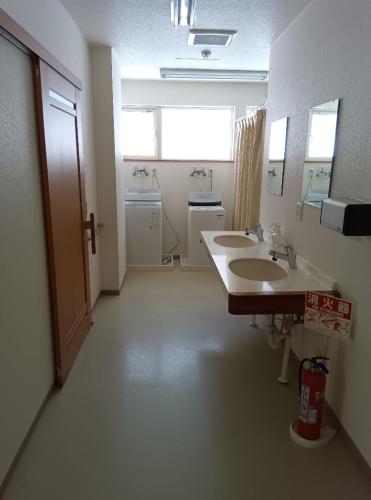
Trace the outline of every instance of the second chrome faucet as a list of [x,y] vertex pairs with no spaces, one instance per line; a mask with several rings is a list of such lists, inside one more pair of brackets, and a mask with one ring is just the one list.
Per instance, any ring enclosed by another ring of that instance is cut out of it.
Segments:
[[[297,269],[296,257],[296,253],[292,245],[288,245],[282,244],[284,245],[278,245],[273,248],[269,251],[269,255],[271,256],[273,261],[277,261],[279,259],[284,260],[288,262],[291,269]],[[251,234],[256,236],[260,242],[264,242],[264,230],[259,222],[255,229],[246,228],[245,234],[248,236]],[[282,247],[282,251],[277,249]]]
[[276,261],[279,259],[284,260],[288,262],[291,269],[297,269],[296,256],[296,254],[293,246],[291,245],[284,245],[283,248],[283,252],[275,250],[274,249],[270,250],[269,255],[272,256],[272,261]]

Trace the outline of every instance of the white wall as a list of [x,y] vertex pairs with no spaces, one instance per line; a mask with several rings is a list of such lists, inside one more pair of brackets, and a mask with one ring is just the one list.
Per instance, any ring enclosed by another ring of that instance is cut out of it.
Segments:
[[[19,236],[28,234],[27,255],[17,257],[17,252],[13,251],[13,258],[19,258],[19,270],[24,269],[23,278],[27,275],[27,280],[34,285],[32,292],[28,297],[28,287],[20,285],[17,302],[10,304],[11,287],[17,287],[17,282],[9,283],[8,302],[1,300],[2,305],[7,304],[9,321],[15,315],[11,337],[6,341],[3,329],[1,353],[17,370],[12,374],[5,362],[0,362],[0,379],[5,386],[4,392],[9,399],[1,398],[1,405],[6,405],[6,412],[0,411],[2,419],[10,414],[10,421],[1,420],[1,428],[6,431],[6,438],[1,437],[1,453],[0,482],[15,455],[52,384],[54,378],[51,328],[47,288],[42,289],[43,284],[47,287],[45,272],[45,246],[43,240],[37,248],[37,235],[43,238],[43,232],[31,222],[31,218],[37,214],[36,208],[41,202],[41,194],[34,191],[28,177],[30,170],[18,178],[20,185],[18,192],[21,202],[25,204],[31,201],[26,199],[33,194],[35,208],[23,208],[16,217],[21,204],[14,207],[13,214],[17,224],[27,219],[27,228],[19,229]],[[0,0],[0,6],[79,78],[83,81],[82,106],[83,134],[86,163],[86,187],[88,210],[97,213],[95,185],[95,165],[91,113],[90,72],[88,47],[83,37],[70,17],[58,0]],[[90,257],[90,264],[92,301],[96,299],[100,291],[99,262],[96,257]],[[19,315],[19,301],[22,301],[22,307],[32,307],[32,312]],[[33,261],[29,268],[25,266],[28,256]],[[10,249],[12,244],[10,237],[5,239]],[[31,168],[31,158],[29,154],[27,166]],[[31,119],[32,115],[30,110],[26,119]],[[18,244],[21,249],[22,242],[18,237]],[[25,219],[24,214],[29,212],[30,216]],[[24,196],[21,191],[21,184],[25,191]],[[15,80],[16,84],[22,81]]]
[[33,89],[33,75],[31,58],[2,37],[0,37],[0,114],[2,118],[0,122],[0,232],[2,236],[0,247],[0,345],[0,485],[12,461],[53,380],[53,364],[48,272],[40,176],[39,157]]
[[[131,175],[134,166],[145,166],[150,169],[156,168],[162,191],[164,203],[170,219],[179,235],[181,243],[173,253],[187,253],[187,200],[189,191],[198,191],[201,184],[202,190],[208,190],[210,185],[210,178],[193,179],[189,176],[195,166],[204,166],[207,172],[212,167],[214,175],[214,190],[222,193],[223,204],[227,212],[227,226],[231,229],[233,206],[233,163],[229,162],[222,163],[210,162],[203,163],[191,162],[165,162],[157,161],[153,162],[125,161],[125,184],[127,188],[134,187],[150,187],[152,183],[152,178],[140,179]],[[245,115],[246,106],[260,105],[265,103],[267,95],[267,85],[251,83],[200,82],[143,81],[129,80],[124,80],[122,85],[123,91],[123,104],[218,106],[235,106],[237,118]],[[165,233],[164,252],[172,247],[175,237],[165,221]]]
[[[342,99],[340,112],[339,135],[333,182],[332,195],[371,198],[371,143],[369,139],[371,67],[370,61],[371,3],[367,0],[315,0],[283,34],[273,46],[271,54],[267,125],[267,135],[273,121],[289,115],[288,146],[283,198],[269,196],[263,183],[261,204],[262,222],[267,228],[274,220],[284,225],[289,242],[293,243],[299,254],[338,281],[340,292],[355,303],[354,336],[349,344],[336,345],[334,341],[330,341],[331,373],[327,398],[367,461],[371,466],[371,392],[370,387],[371,341],[370,329],[371,319],[370,297],[371,277],[371,237],[345,237],[321,227],[319,209],[309,206],[305,206],[303,222],[295,218],[296,202],[300,200],[309,108],[338,97]],[[312,353],[315,347],[323,348],[324,338],[308,333],[305,338],[298,332],[295,348],[299,355]],[[266,150],[264,169],[268,169],[268,155]]]
[[91,47],[91,73],[93,85],[93,92],[95,128],[95,150],[97,169],[99,220],[104,227],[100,237],[100,261],[102,290],[109,291],[119,291],[126,271],[124,233],[123,186],[123,169],[119,140],[120,135],[121,85],[120,68],[113,50],[108,47]]
[[[95,160],[93,142],[93,132],[89,51],[88,46],[83,36],[70,16],[61,3],[57,0],[6,0],[0,0],[0,7],[36,39],[73,73],[83,82],[83,89],[81,102],[82,112],[83,140],[86,172],[85,176],[88,213],[93,212],[97,215],[97,205]],[[92,304],[96,300],[100,292],[100,280],[99,257],[90,255],[90,279]],[[98,255],[99,253],[99,240],[98,242]]]

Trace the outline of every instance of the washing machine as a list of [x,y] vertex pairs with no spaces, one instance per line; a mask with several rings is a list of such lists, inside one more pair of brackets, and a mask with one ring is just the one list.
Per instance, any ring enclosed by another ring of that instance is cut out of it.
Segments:
[[201,235],[201,231],[207,230],[216,231],[220,231],[225,230],[225,218],[226,220],[225,209],[221,206],[222,202],[219,193],[211,193],[199,192],[199,193],[189,193],[188,210],[188,252],[187,261],[188,265],[210,265],[210,259]]
[[161,194],[158,190],[150,189],[128,189],[125,194],[126,237],[127,261],[128,265],[162,265],[162,243],[163,239],[162,226],[162,201]]

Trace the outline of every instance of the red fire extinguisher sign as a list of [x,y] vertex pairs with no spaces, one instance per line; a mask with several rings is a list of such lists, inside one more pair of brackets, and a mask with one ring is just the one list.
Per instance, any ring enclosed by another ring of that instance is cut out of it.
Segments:
[[341,339],[349,339],[351,334],[352,306],[352,302],[329,295],[316,292],[306,292],[305,313],[304,326],[309,329]]

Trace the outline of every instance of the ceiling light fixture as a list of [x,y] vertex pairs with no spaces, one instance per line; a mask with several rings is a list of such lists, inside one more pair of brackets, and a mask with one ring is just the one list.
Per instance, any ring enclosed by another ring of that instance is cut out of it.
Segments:
[[183,26],[193,27],[195,19],[196,6],[197,0],[171,0],[171,19],[174,24],[174,27]]
[[208,62],[212,62],[219,61],[221,60],[220,58],[216,58],[208,57],[210,58],[200,57],[175,57],[175,61],[191,61]]
[[219,80],[260,82],[264,82],[268,81],[268,71],[235,70],[227,70],[187,68],[160,68],[160,74],[162,79],[179,80]]
[[194,46],[196,45],[219,46],[223,46],[225,47],[229,45],[237,33],[237,30],[230,30],[208,29],[190,29],[188,39],[188,45]]

